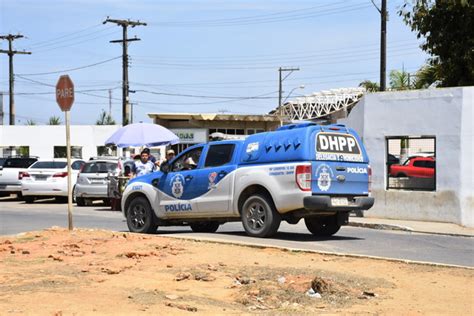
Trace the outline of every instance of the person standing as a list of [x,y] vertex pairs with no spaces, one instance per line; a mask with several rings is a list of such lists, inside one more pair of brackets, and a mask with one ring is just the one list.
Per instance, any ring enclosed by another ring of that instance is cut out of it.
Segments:
[[136,161],[135,162],[132,168],[132,172],[135,177],[145,175],[151,173],[155,170],[155,164],[149,160],[149,150],[145,149],[141,152],[140,156],[140,160]]

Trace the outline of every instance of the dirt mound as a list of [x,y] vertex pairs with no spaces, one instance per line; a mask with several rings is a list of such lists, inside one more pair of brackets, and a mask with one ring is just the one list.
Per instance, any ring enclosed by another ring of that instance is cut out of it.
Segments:
[[[349,258],[265,248],[257,248],[168,238],[157,235],[143,235],[96,230],[75,230],[71,232],[57,227],[45,231],[28,233],[16,237],[0,238],[0,310],[6,314],[47,315],[98,314],[102,315],[131,314],[178,314],[196,312],[201,314],[244,313],[253,312],[302,314],[314,313],[433,314],[465,314],[473,309],[473,270],[415,265],[360,258]],[[443,293],[443,301],[439,300],[439,293]]]

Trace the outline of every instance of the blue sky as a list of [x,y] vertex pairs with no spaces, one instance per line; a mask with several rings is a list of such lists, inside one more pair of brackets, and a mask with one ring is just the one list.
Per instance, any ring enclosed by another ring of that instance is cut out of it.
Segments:
[[[112,89],[112,116],[121,123],[121,83],[122,73],[120,44],[110,44],[110,40],[121,39],[121,27],[101,23],[107,18],[140,20],[149,24],[129,29],[129,37],[138,36],[142,41],[133,42],[129,47],[131,66],[129,70],[130,89],[137,92],[130,95],[134,113],[134,122],[150,120],[146,113],[169,112],[195,112],[266,113],[275,108],[278,102],[278,66],[300,67],[300,71],[295,72],[284,81],[284,97],[293,90],[290,98],[331,88],[356,87],[365,79],[379,81],[380,16],[370,0],[294,0],[290,1],[268,0],[197,0],[193,1],[95,0],[0,0],[0,34],[21,33],[27,37],[14,42],[14,49],[31,51],[33,55],[18,55],[14,57],[17,124],[25,124],[29,118],[43,125],[53,115],[64,118],[55,101],[54,86],[61,74],[68,73],[75,84],[76,95],[71,114],[72,124],[94,124],[102,109],[109,109],[108,90]],[[404,68],[413,73],[424,63],[428,56],[419,48],[420,42],[396,13],[403,1],[388,0],[389,20],[387,27],[387,71]],[[0,91],[8,92],[8,56],[0,53]],[[8,112],[8,93],[4,97],[4,111]],[[7,49],[7,41],[0,41],[1,49]],[[87,66],[81,70],[65,70]],[[305,85],[305,89],[294,89],[301,85]],[[378,6],[381,0],[373,0]],[[8,122],[6,113],[4,123]]]

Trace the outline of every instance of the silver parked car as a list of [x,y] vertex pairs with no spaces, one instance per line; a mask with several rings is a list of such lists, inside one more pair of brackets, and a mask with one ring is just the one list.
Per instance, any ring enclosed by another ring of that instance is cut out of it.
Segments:
[[99,157],[97,158],[93,158],[85,164],[78,176],[74,191],[75,200],[78,206],[84,206],[91,203],[94,200],[103,200],[106,205],[110,204],[107,188],[108,188],[108,177],[117,175],[121,172],[119,165],[119,158],[115,157]]

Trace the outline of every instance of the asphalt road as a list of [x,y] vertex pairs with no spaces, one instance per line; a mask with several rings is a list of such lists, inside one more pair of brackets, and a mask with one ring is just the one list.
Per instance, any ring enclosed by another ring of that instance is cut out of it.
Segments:
[[[321,239],[313,237],[307,230],[302,220],[298,225],[281,224],[279,231],[273,238],[267,239],[254,238],[246,236],[241,223],[227,223],[221,226],[215,234],[197,233],[192,233],[189,227],[160,227],[157,235],[189,237],[198,237],[229,241],[244,242],[261,245],[268,245],[301,249],[385,257],[474,267],[474,238],[423,234],[398,231],[379,230],[345,226],[334,237]],[[44,229],[53,226],[67,227],[67,204],[57,203],[52,200],[38,201],[33,204],[29,204],[11,199],[1,198],[0,203],[0,235],[10,235],[28,231]],[[108,208],[99,204],[89,207],[74,207],[73,214],[74,227],[87,228],[99,228],[117,231],[129,231],[121,212],[112,211]]]

